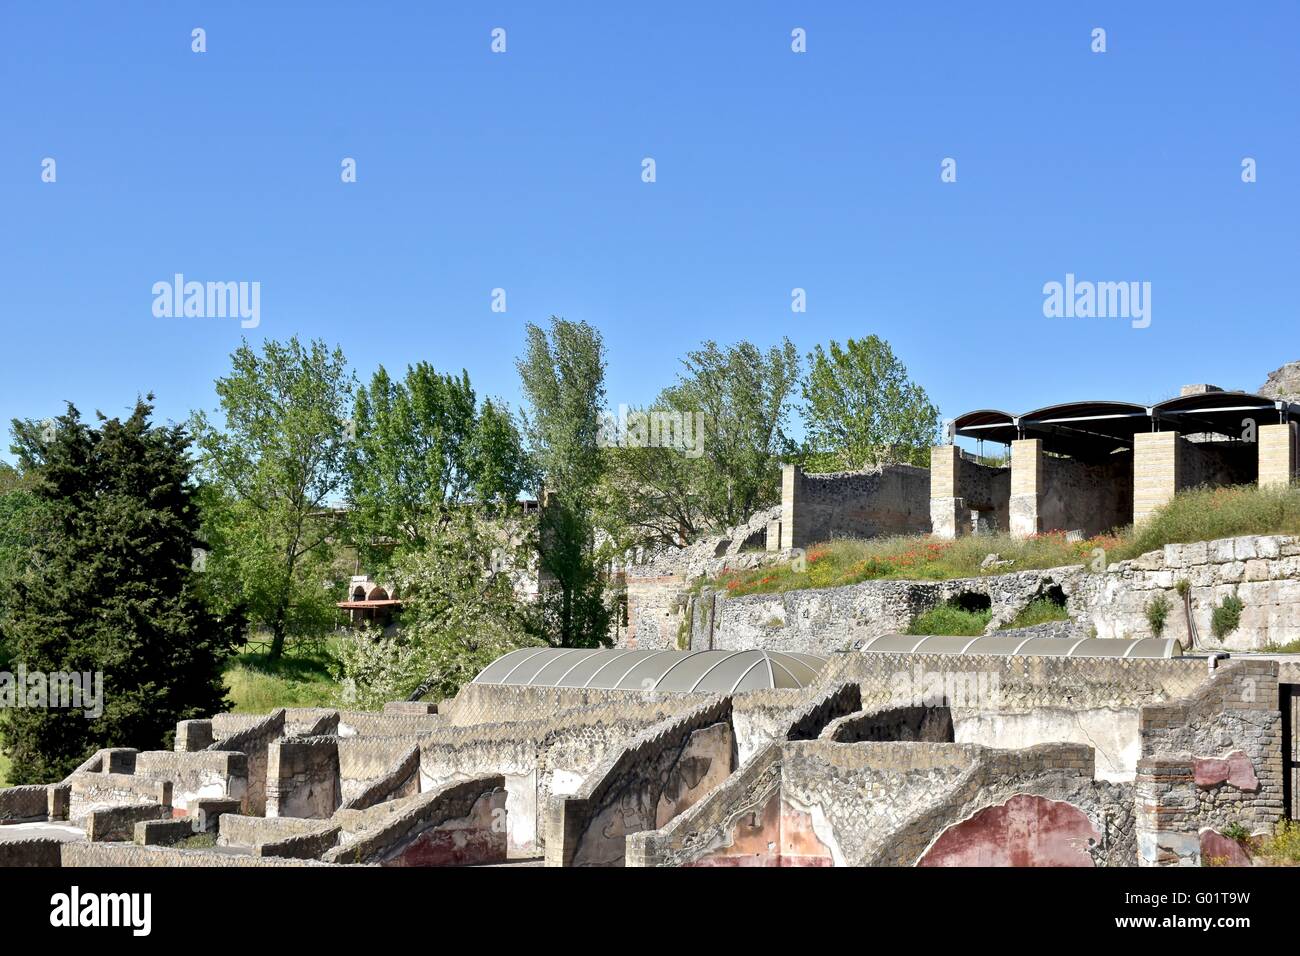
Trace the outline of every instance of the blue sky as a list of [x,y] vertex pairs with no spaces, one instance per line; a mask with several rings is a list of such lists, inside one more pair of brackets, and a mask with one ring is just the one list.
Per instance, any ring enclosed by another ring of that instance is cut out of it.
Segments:
[[[216,404],[212,384],[241,338],[321,337],[341,346],[360,375],[424,359],[445,370],[467,368],[479,392],[519,400],[514,364],[525,323],[556,314],[597,324],[608,344],[610,404],[646,402],[675,377],[680,356],[706,338],[772,345],[787,335],[800,347],[874,333],[885,337],[948,416],[980,406],[1020,411],[1068,398],[1160,399],[1192,380],[1253,389],[1273,367],[1300,357],[1297,329],[1299,4],[1071,3],[394,3],[8,3],[0,17],[0,288],[7,358],[0,380],[2,418],[56,415],[64,399],[114,415],[151,389],[166,419]],[[235,319],[155,318],[151,286],[180,272],[190,279],[261,282],[261,326],[245,333]],[[1151,327],[1136,330],[1124,319],[1045,319],[1042,286],[1069,273],[1086,280],[1151,282]],[[340,182],[342,158],[356,158],[358,183]],[[1242,157],[1257,160],[1258,183],[1241,183]],[[1107,29],[1107,53],[1090,52],[1092,28]],[[790,312],[792,288],[807,289],[807,313]],[[806,29],[808,53],[790,52],[792,28]],[[192,28],[207,30],[207,53],[190,52]],[[507,53],[490,52],[492,28],[506,29]],[[939,181],[943,158],[957,160],[957,183]],[[57,183],[40,182],[43,158],[57,160]],[[491,312],[491,290],[506,289],[508,312]],[[656,159],[657,183],[641,182],[642,158]]]

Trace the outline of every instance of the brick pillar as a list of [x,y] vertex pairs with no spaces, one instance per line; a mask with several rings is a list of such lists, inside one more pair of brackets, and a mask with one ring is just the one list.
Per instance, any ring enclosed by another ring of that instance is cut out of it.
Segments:
[[1015,537],[1027,537],[1041,531],[1040,509],[1043,493],[1043,477],[1044,471],[1042,441],[1038,439],[1020,439],[1012,442],[1011,455],[1010,532]]
[[802,528],[796,525],[797,509],[802,490],[802,472],[798,465],[786,464],[782,469],[781,549],[787,549],[804,546]]
[[1134,787],[1135,795],[1135,833],[1138,866],[1196,866],[1200,864],[1198,798],[1191,755],[1185,754],[1161,754],[1141,758],[1137,763]]
[[1179,486],[1179,433],[1171,431],[1139,433],[1134,436],[1133,521],[1137,524],[1150,517],[1153,512],[1172,498]]
[[1297,423],[1286,423],[1261,426],[1258,430],[1258,483],[1260,487],[1289,485],[1297,476]]
[[932,534],[937,537],[952,539],[967,533],[969,522],[969,510],[959,492],[959,472],[961,451],[954,445],[934,446],[931,451],[931,467],[930,506]]

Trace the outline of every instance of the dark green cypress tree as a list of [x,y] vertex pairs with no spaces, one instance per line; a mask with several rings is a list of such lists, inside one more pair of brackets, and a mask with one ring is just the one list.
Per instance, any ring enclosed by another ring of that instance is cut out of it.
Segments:
[[216,617],[205,604],[193,554],[200,548],[198,510],[188,451],[190,439],[184,427],[151,425],[152,394],[125,421],[101,417],[98,429],[85,424],[72,404],[55,423],[54,435],[39,439],[29,423],[14,422],[15,450],[38,476],[34,492],[48,509],[49,524],[15,588],[5,640],[13,657],[10,666],[31,672],[103,672],[103,714],[91,719],[82,710],[30,707],[8,709],[0,723],[0,740],[12,761],[11,784],[44,783],[60,779],[101,747],[170,748],[176,721],[210,715],[227,707],[221,672],[223,662],[242,638],[243,614]]

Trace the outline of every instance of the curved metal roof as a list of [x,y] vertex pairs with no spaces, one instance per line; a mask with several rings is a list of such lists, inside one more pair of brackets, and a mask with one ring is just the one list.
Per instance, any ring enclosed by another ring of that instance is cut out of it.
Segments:
[[1245,392],[1210,391],[1174,397],[1150,406],[1128,402],[1101,400],[1058,403],[1018,415],[987,409],[970,412],[954,419],[954,432],[959,436],[1008,443],[1018,437],[1042,438],[1046,450],[1073,454],[1082,451],[1101,456],[1120,447],[1131,446],[1133,435],[1162,427],[1187,434],[1216,433],[1232,436],[1239,435],[1243,418],[1249,418],[1260,424],[1286,420],[1290,415],[1300,413],[1299,405]]
[[887,653],[920,653],[962,655],[1097,657],[1164,659],[1182,656],[1182,646],[1177,640],[1149,638],[1136,640],[1003,635],[996,634],[966,637],[887,634],[871,639],[860,650],[864,652]]
[[801,688],[815,682],[827,658],[808,654],[755,650],[733,651],[712,650],[698,651],[608,649],[567,649],[546,647],[514,650],[490,663],[472,683],[577,688],[723,693],[770,688]]

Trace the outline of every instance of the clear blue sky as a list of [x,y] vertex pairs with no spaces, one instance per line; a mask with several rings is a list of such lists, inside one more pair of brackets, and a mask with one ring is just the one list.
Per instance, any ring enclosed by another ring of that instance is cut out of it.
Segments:
[[[1016,412],[1072,397],[1161,398],[1191,380],[1253,389],[1272,368],[1299,357],[1300,3],[1155,3],[596,3],[7,3],[0,18],[0,306],[5,314],[0,416],[56,415],[64,399],[115,415],[152,389],[165,419],[216,404],[212,384],[241,338],[321,337],[342,347],[361,376],[425,358],[441,369],[467,368],[479,392],[519,400],[514,364],[525,324],[556,314],[598,325],[608,342],[610,404],[646,402],[675,377],[680,356],[706,337],[771,345],[787,335],[800,347],[874,333],[886,338],[947,415],[988,405]],[[1135,330],[1123,319],[1045,319],[1041,286],[1070,272],[1085,280],[1152,282],[1152,326]],[[261,282],[261,326],[244,334],[235,319],[154,318],[151,286],[180,272],[192,279]],[[342,157],[357,159],[358,183],[340,183]],[[791,288],[807,289],[808,312],[791,314]],[[191,28],[206,28],[208,53],[191,53]],[[790,52],[792,28],[807,29],[808,53]],[[507,290],[508,313],[489,311],[492,288]],[[492,28],[507,29],[507,53],[490,53]],[[1242,184],[1240,162],[1255,157],[1259,182]],[[944,157],[957,159],[958,182],[939,182]],[[1092,54],[1090,31],[1106,28],[1108,52]],[[57,183],[40,182],[42,158],[57,160]],[[656,159],[658,182],[641,182],[641,159]]]

